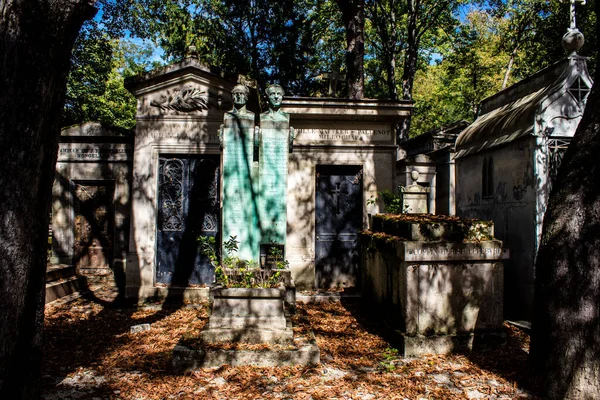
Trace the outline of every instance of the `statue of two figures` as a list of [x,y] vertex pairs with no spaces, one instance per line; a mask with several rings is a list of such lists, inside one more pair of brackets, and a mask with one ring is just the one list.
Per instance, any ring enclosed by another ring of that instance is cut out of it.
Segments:
[[285,90],[279,85],[269,85],[265,90],[268,100],[268,110],[260,115],[260,126],[254,126],[255,114],[246,108],[250,90],[244,85],[238,84],[232,89],[233,109],[224,115],[224,123],[221,127],[220,136],[223,153],[223,239],[235,235],[239,243],[238,252],[239,258],[256,260],[263,259],[264,246],[275,244],[281,247],[285,245],[286,231],[286,210],[288,162],[294,138],[293,129],[289,125],[289,114],[280,109]]

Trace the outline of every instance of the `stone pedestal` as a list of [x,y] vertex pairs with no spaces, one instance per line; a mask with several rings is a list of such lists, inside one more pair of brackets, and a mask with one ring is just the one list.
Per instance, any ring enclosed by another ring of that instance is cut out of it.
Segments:
[[292,344],[293,334],[291,327],[286,318],[284,311],[285,289],[225,288],[217,288],[212,290],[213,302],[213,310],[206,328],[201,333],[201,340],[206,343],[216,343],[239,342],[257,344],[261,343],[278,344]]
[[[503,260],[508,259],[508,253],[503,247],[501,241],[488,238],[480,241],[465,242],[465,238],[452,242],[428,239],[421,235],[418,240],[398,235],[405,230],[409,237],[424,229],[419,229],[419,224],[431,229],[432,222],[426,224],[410,223],[403,229],[397,228],[394,235],[383,232],[369,233],[362,236],[364,275],[363,296],[372,303],[404,343],[404,356],[417,356],[434,353],[439,354],[471,348],[475,336],[497,336],[501,331],[503,320]],[[456,231],[462,231],[466,237],[474,235],[487,227],[488,233],[493,232],[491,224],[471,222],[470,227],[449,229],[450,222],[439,226],[457,235]],[[384,225],[379,222],[374,223],[375,227]],[[443,237],[445,233],[441,232],[435,236]],[[376,220],[383,217],[375,216]]]
[[401,193],[403,208],[403,212],[412,214],[419,213],[425,214],[428,213],[429,194],[428,189],[417,184],[413,184],[405,188]]
[[[258,260],[260,235],[257,230],[258,222],[258,205],[256,193],[256,179],[253,166],[254,132],[254,114],[250,112],[242,113],[226,112],[224,118],[224,124],[222,128],[223,158],[223,228],[222,235],[224,244],[231,237],[235,236],[238,243],[238,249],[237,256],[245,260]],[[224,248],[222,254],[227,254]]]

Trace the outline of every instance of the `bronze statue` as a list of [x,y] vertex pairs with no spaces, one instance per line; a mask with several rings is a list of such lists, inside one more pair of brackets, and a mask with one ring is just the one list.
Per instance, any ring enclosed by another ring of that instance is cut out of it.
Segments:
[[289,121],[289,114],[281,110],[280,109],[281,103],[283,99],[284,94],[284,90],[280,85],[276,84],[268,85],[265,91],[268,98],[269,108],[267,112],[263,113],[261,117],[266,119],[270,119],[278,121]]
[[246,108],[246,104],[248,100],[249,90],[245,85],[239,84],[232,89],[232,95],[234,106],[231,112],[235,114],[246,114],[250,112]]

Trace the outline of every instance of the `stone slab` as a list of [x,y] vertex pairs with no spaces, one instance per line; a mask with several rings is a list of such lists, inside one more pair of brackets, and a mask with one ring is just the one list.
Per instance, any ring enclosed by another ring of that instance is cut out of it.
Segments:
[[287,228],[287,183],[289,150],[290,146],[289,123],[289,115],[286,121],[272,121],[267,118],[269,114],[261,114],[261,131],[259,145],[259,164],[258,168],[259,182],[259,212],[261,236],[261,244],[268,244],[273,243],[285,245]]
[[233,366],[238,366],[247,365],[261,367],[292,366],[312,366],[320,364],[320,351],[314,338],[307,344],[298,348],[292,349],[242,350],[231,350],[215,348],[211,348],[191,349],[185,346],[177,344],[173,351],[172,364],[174,372],[179,374],[203,368],[208,368],[219,367],[227,364]]
[[[253,156],[254,146],[254,113],[243,114],[225,113],[222,135],[223,145],[223,216],[222,227],[223,243],[235,236],[238,243],[238,251],[236,255],[244,260],[258,260],[259,254],[259,242],[257,202],[258,200],[256,194],[257,185],[255,181]],[[223,255],[228,254],[223,246]]]
[[442,240],[455,243],[466,242],[479,242],[492,240],[494,236],[494,225],[492,221],[474,221],[466,219],[451,221],[447,221],[445,216],[429,215],[424,214],[416,218],[420,221],[411,220],[402,215],[377,214],[372,216],[372,230],[375,232],[381,232],[407,240],[414,241],[438,241]]
[[429,336],[412,336],[397,332],[403,344],[403,356],[408,357],[419,357],[432,354],[446,354],[469,351],[479,343],[486,344],[500,344],[504,343],[506,339],[504,334],[496,332],[474,334],[470,333],[451,335]]
[[208,325],[208,329],[225,329],[229,328],[234,329],[246,329],[251,328],[262,329],[260,328],[269,329],[285,329],[286,325],[285,317],[282,311],[281,316],[275,316],[271,317],[267,316],[242,316],[244,317],[229,315],[211,315]]
[[200,340],[204,343],[231,343],[266,344],[289,345],[293,344],[293,332],[291,328],[277,329],[265,329],[245,327],[243,328],[218,328],[214,329],[210,327],[201,331],[200,336]]

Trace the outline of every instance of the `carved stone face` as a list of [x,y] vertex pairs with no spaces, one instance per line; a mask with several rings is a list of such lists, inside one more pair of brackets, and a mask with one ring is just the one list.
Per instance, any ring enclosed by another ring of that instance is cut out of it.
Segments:
[[282,89],[278,87],[272,87],[267,90],[267,94],[269,101],[270,104],[274,107],[279,107],[281,104],[283,98],[283,94],[284,94]]
[[247,94],[242,91],[233,91],[232,94],[234,104],[239,108],[240,107],[245,105],[248,99]]

